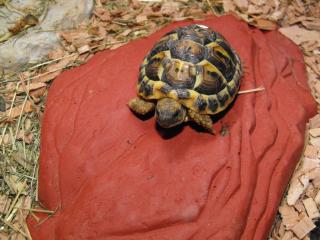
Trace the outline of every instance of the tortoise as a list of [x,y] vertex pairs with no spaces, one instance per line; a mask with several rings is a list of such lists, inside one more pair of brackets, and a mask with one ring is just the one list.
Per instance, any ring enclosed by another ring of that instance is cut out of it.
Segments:
[[214,133],[211,115],[217,114],[225,109],[231,104],[238,92],[243,71],[239,56],[222,35],[203,25],[192,24],[187,26],[179,27],[169,32],[162,37],[145,57],[140,68],[137,87],[138,96],[129,101],[128,105],[132,111],[139,115],[145,115],[151,112],[155,111],[155,117],[158,124],[164,128],[170,128],[187,121],[193,121],[205,128],[208,132]]

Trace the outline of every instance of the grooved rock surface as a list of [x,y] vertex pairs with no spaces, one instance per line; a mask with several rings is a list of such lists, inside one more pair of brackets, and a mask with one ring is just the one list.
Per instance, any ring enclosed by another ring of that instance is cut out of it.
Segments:
[[284,190],[299,158],[303,146],[306,121],[315,113],[315,104],[308,89],[302,54],[294,44],[277,32],[263,32],[249,27],[230,15],[219,18],[212,18],[200,22],[223,34],[240,55],[245,65],[245,75],[242,81],[241,90],[263,86],[267,89],[258,93],[239,95],[234,104],[214,125],[217,132],[225,125],[230,133],[226,136],[213,135],[195,130],[188,123],[175,136],[163,137],[155,126],[154,118],[143,121],[131,113],[126,105],[129,99],[135,96],[137,76],[140,63],[145,55],[162,35],[175,27],[185,25],[192,22],[182,22],[173,24],[145,39],[132,42],[114,51],[100,52],[85,65],[64,73],[55,81],[50,91],[43,122],[39,187],[40,200],[48,209],[57,210],[55,215],[38,226],[30,216],[29,225],[34,239],[50,239],[159,240],[250,239],[254,240],[265,239],[271,226]]

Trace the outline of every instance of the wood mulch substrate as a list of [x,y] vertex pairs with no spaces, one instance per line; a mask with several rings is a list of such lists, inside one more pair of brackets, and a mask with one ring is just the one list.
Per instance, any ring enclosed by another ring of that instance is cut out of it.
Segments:
[[[125,0],[121,1],[101,0],[96,0],[96,5],[92,16],[89,22],[81,24],[78,29],[60,32],[62,39],[62,48],[49,54],[46,60],[42,63],[26,67],[15,72],[4,73],[0,65],[0,144],[1,148],[0,161],[0,239],[31,239],[25,220],[28,213],[40,212],[50,215],[54,212],[42,209],[37,203],[37,177],[40,135],[40,122],[42,117],[48,89],[56,76],[60,74],[63,70],[77,66],[85,62],[97,52],[106,49],[114,49],[134,39],[144,37],[161,28],[170,22],[188,19],[199,19],[211,14],[221,15],[227,12],[232,12],[252,25],[264,30],[272,30],[277,29],[290,38],[301,48],[304,53],[309,79],[309,83],[316,101],[320,104],[320,17],[320,5],[318,0],[222,0],[218,1],[210,0],[169,0],[165,1],[157,0]],[[319,239],[320,225],[319,219],[320,193],[320,114],[309,121],[304,153],[291,181],[280,207],[279,212],[272,231],[269,239]]]

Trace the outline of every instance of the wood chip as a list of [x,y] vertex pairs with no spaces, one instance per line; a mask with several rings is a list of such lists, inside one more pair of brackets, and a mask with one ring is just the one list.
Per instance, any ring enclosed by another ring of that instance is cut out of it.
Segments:
[[248,23],[260,29],[265,30],[276,30],[278,27],[277,23],[274,22],[270,20],[266,19],[258,18],[253,18],[255,19],[251,21]]
[[50,81],[60,74],[64,68],[68,66],[78,58],[78,54],[70,54],[70,55],[65,57],[58,62],[56,63],[51,64],[47,67],[46,72],[43,73],[33,77],[34,81],[39,82],[48,82]]
[[283,225],[285,226],[287,230],[290,229],[298,223],[300,219],[298,214],[292,206],[284,205],[282,206],[280,206],[279,209],[280,215],[281,213],[282,221]]
[[288,190],[287,198],[287,202],[289,206],[295,205],[296,202],[304,191],[308,186],[310,182],[308,181],[310,180],[307,175],[303,175],[298,178],[297,177],[292,180],[291,183],[291,184]]
[[320,127],[320,115],[318,114],[316,115],[312,118],[309,120],[310,124],[311,129],[312,128],[316,128]]
[[161,7],[160,12],[165,15],[173,15],[175,13],[179,12],[180,8],[180,4],[179,2],[167,1],[169,2],[164,2]]
[[282,222],[278,225],[280,225],[279,228],[278,232],[280,236],[283,236],[284,235],[286,230],[284,224]]
[[311,182],[305,191],[305,196],[309,197],[310,198],[314,198],[316,195],[316,189],[313,184],[312,179],[310,179]]
[[141,6],[141,2],[140,4],[139,0],[132,0],[132,5],[133,9],[139,9]]
[[306,217],[304,218],[292,228],[292,230],[296,236],[300,239],[302,239],[310,232],[316,227],[312,220],[310,218]]
[[297,25],[292,25],[294,26],[280,28],[279,30],[282,34],[286,36],[296,43],[298,45],[299,45],[304,42],[309,41],[315,41],[319,42],[320,36],[320,32],[315,31],[307,30],[304,28],[300,27]]
[[91,49],[89,45],[86,45],[79,47],[77,50],[79,54],[82,54],[90,51]]
[[21,112],[28,113],[28,112],[32,112],[34,110],[32,102],[28,100],[24,106],[22,104],[11,109],[11,112],[10,109],[9,109],[2,113],[1,111],[0,113],[0,117],[7,117],[13,119],[19,116],[20,116]]
[[320,75],[320,67],[318,63],[317,63],[318,61],[316,57],[314,56],[305,56],[304,58],[305,62],[307,65],[307,66],[311,68],[314,73],[316,73],[319,77]]
[[31,129],[32,123],[30,118],[27,118],[24,123],[24,127],[26,131],[30,131]]
[[31,91],[29,95],[34,99],[39,99],[39,98],[44,96],[47,91],[47,89],[48,88],[44,87],[42,88],[41,88]]
[[125,41],[124,43],[120,43],[112,45],[110,48],[112,50],[120,47],[126,44]]
[[320,128],[312,128],[314,129],[310,129],[309,132],[311,136],[315,137],[319,137],[320,135]]
[[20,166],[29,171],[33,170],[32,169],[32,164],[26,159],[25,158],[24,154],[22,152],[18,151],[14,153],[13,154],[13,160],[17,162]]
[[62,32],[60,33],[61,37],[69,43],[73,44],[74,46],[74,42],[77,41],[87,42],[90,41],[90,36],[87,31],[83,31],[79,30],[80,31],[75,31],[69,32],[71,31],[66,32]]
[[34,141],[33,140],[34,134],[32,132],[26,133],[26,132],[22,130],[18,132],[17,137],[18,140],[23,140],[25,143],[30,144]]
[[136,22],[139,23],[143,22],[148,20],[147,17],[148,16],[142,15],[138,15],[136,18]]
[[304,205],[306,210],[309,217],[309,218],[314,219],[320,217],[320,213],[315,202],[312,198],[306,198],[308,199],[304,199],[303,202]]
[[300,213],[304,211],[305,211],[305,209],[303,203],[301,201],[297,201],[297,202],[294,206],[296,210]]
[[40,82],[33,82],[35,83],[31,83],[28,85],[24,86],[20,85],[18,89],[18,93],[26,92],[38,89],[44,87],[48,86],[47,85],[46,83]]
[[233,1],[223,1],[223,8],[226,13],[231,12],[235,12],[236,10],[236,6]]
[[25,183],[20,181],[20,178],[14,175],[10,174],[5,174],[4,173],[3,178],[9,187],[10,187],[11,191],[17,193],[23,191],[25,187]]
[[249,14],[247,15],[261,15],[263,13],[262,8],[255,5],[250,4],[248,7],[247,13]]
[[313,184],[316,189],[320,189],[320,174],[317,174],[319,175],[315,177],[312,181]]
[[248,1],[246,0],[235,0],[233,1],[238,8],[243,11],[246,11],[248,8]]
[[315,203],[318,205],[320,205],[320,190],[319,190],[316,195],[314,199]]
[[293,232],[289,231],[286,231],[284,235],[282,236],[281,240],[291,240],[293,237]]
[[[31,209],[32,203],[32,198],[30,196],[26,196],[20,207],[20,209]],[[23,211],[22,213],[22,217],[25,219],[27,217],[28,213],[28,211]]]
[[101,7],[102,8],[96,8],[95,12],[94,12],[101,20],[102,21],[106,22],[111,21],[111,16],[109,12],[110,11],[108,11],[105,9]]
[[4,232],[0,232],[0,239],[3,240],[9,240],[10,239],[9,236],[10,238],[9,234],[8,234]]
[[320,168],[315,168],[311,170],[306,173],[307,178],[311,181],[312,181],[313,186],[318,189],[320,186],[319,187],[320,175]]
[[6,146],[10,145],[13,141],[13,139],[12,135],[8,133],[9,134],[5,134],[2,139],[2,143]]
[[9,208],[11,203],[11,199],[7,196],[5,195],[0,195],[0,213],[5,215],[7,212]]
[[303,26],[304,26],[308,29],[313,30],[320,31],[320,20],[315,18],[314,18],[310,21],[303,21],[301,22]]
[[88,29],[88,33],[93,35],[96,36],[103,38],[103,39],[106,38],[107,33],[105,28],[101,26],[97,26],[95,27],[91,27]]
[[49,82],[59,75],[62,71],[62,68],[61,70],[55,71],[54,72],[41,74],[34,77],[35,81],[42,82],[47,83],[45,82]]
[[65,51],[61,48],[59,48],[55,49],[55,50],[48,53],[48,58],[52,60],[56,59],[61,58],[65,55]]
[[[315,90],[317,95],[320,96],[320,82],[316,81],[313,85],[313,87]],[[312,74],[315,76],[316,76],[316,74]]]
[[318,148],[314,146],[310,145],[307,145],[304,152],[304,156],[310,158],[316,158],[318,153]]
[[127,36],[133,31],[130,29],[126,29],[125,31],[120,34],[123,36]]
[[301,169],[302,170],[305,172],[310,171],[316,168],[319,168],[320,166],[320,160],[316,158],[309,158],[305,157],[302,162],[302,166]]
[[310,143],[314,146],[320,147],[320,138],[316,137],[318,138],[310,137]]
[[[277,9],[269,14],[270,19],[274,19],[273,20],[278,22],[279,21],[283,18],[286,13],[286,7],[284,6],[280,6],[281,4],[279,2],[281,1],[276,0],[274,1],[273,1],[277,6],[274,7]],[[277,2],[280,4],[275,3]]]

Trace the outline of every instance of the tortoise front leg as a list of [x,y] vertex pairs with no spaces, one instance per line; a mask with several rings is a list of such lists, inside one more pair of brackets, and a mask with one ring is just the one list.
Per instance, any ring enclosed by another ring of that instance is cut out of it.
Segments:
[[199,125],[203,127],[212,134],[215,134],[214,127],[213,129],[213,124],[212,120],[209,115],[206,115],[200,114],[190,109],[188,109],[188,120],[192,120],[198,124]]
[[129,108],[136,113],[141,115],[145,115],[150,112],[154,110],[155,108],[155,104],[152,102],[150,102],[138,97],[131,99],[128,104]]

